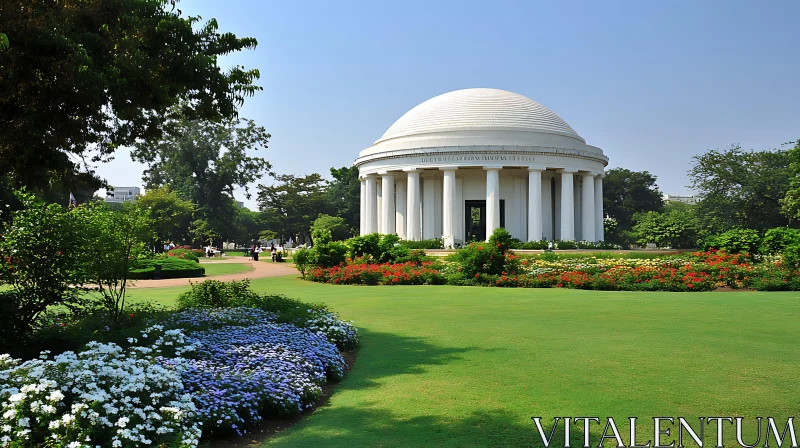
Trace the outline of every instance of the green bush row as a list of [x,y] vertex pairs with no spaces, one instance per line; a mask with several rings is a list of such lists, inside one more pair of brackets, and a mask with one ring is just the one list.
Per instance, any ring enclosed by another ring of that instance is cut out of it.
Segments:
[[130,272],[130,278],[135,279],[154,279],[155,265],[161,265],[161,278],[165,279],[170,278],[177,278],[200,277],[205,276],[205,269],[200,264],[188,259],[172,258],[164,258],[160,259],[148,259],[136,260],[133,267]]
[[750,229],[733,229],[718,235],[712,235],[702,240],[698,245],[703,250],[717,249],[732,253],[741,253],[751,255],[759,254],[764,255],[781,255],[786,263],[797,265],[800,260],[800,229],[780,227],[767,230],[762,237],[757,230]]

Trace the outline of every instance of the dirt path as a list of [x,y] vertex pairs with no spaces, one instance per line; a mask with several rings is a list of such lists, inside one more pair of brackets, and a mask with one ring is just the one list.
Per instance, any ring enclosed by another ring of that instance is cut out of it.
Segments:
[[132,288],[147,288],[160,287],[183,286],[189,285],[190,282],[197,283],[207,280],[214,280],[225,281],[262,278],[296,274],[299,272],[292,265],[287,263],[257,262],[251,260],[247,257],[242,256],[238,257],[234,256],[221,260],[216,260],[208,263],[223,263],[251,264],[255,268],[251,271],[234,274],[229,274],[206,277],[184,278],[153,280],[138,280],[128,286]]

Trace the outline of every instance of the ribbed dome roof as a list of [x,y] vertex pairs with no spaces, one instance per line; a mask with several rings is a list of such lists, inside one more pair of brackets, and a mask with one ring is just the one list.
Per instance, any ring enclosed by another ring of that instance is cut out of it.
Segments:
[[393,124],[375,144],[391,139],[416,135],[453,131],[476,130],[506,130],[557,134],[577,139],[586,143],[563,119],[546,107],[522,95],[498,89],[482,88],[474,88],[449,92],[430,99],[411,109]]

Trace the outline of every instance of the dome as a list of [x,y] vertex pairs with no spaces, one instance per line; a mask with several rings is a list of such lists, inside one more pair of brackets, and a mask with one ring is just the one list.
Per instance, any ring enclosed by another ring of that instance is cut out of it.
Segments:
[[376,141],[375,145],[395,139],[428,134],[438,134],[457,131],[518,131],[532,133],[554,134],[586,142],[563,119],[546,107],[522,95],[503,90],[486,88],[472,88],[449,92],[430,99],[413,108],[401,117]]

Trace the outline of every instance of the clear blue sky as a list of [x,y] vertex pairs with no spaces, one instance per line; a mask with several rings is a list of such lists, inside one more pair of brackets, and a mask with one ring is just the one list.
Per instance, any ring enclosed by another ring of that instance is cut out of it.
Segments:
[[[800,137],[800,1],[611,1],[489,2],[446,1],[280,2],[257,0],[184,0],[178,4],[185,13],[218,19],[221,30],[257,38],[259,48],[226,58],[222,66],[237,64],[260,69],[263,91],[247,101],[240,115],[254,119],[272,134],[270,148],[262,152],[278,172],[300,174],[319,172],[327,176],[329,167],[350,165],[359,151],[369,146],[400,116],[415,105],[443,92],[472,87],[493,87],[520,93],[545,105],[565,119],[589,144],[601,147],[610,159],[610,166],[654,172],[662,191],[674,194],[689,193],[687,173],[693,154],[738,143],[745,149],[770,149]],[[141,185],[141,169],[123,152],[113,162],[98,169],[115,186]]]

